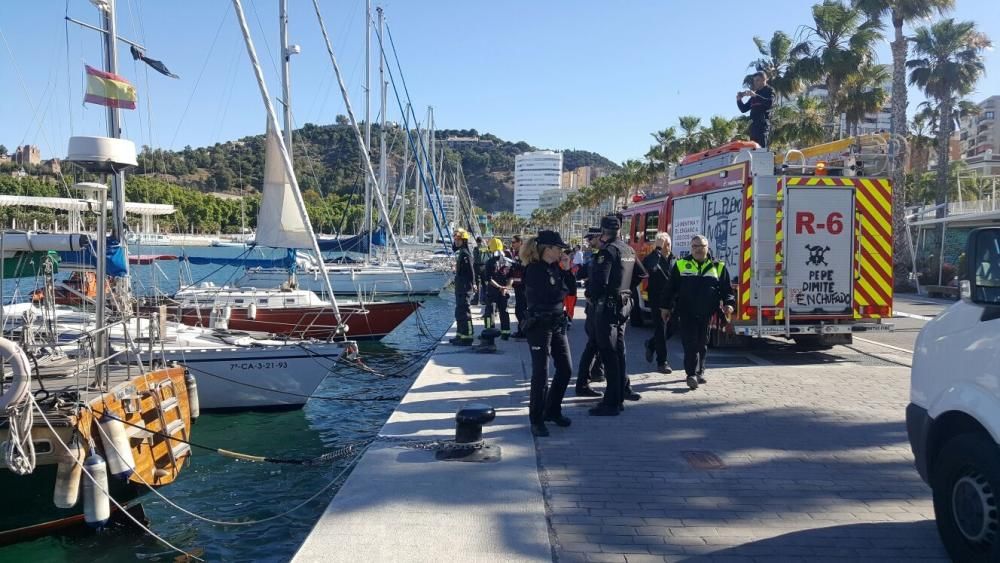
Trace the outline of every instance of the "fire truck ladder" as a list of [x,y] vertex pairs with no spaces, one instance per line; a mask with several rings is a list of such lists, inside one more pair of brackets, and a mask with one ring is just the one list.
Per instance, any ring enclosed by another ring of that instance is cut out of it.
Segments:
[[[786,217],[787,201],[783,194],[778,193],[779,178],[772,173],[755,175],[753,179],[751,243],[751,303],[756,309],[756,327],[755,336],[762,336],[766,334],[779,334],[776,330],[764,328],[765,311],[773,311],[776,317],[780,310],[784,324],[784,336],[790,336],[791,332],[787,279],[783,266],[784,257],[778,251],[778,219]],[[782,242],[787,240],[788,220],[781,221]],[[784,298],[779,306],[775,303],[778,290],[783,292]]]

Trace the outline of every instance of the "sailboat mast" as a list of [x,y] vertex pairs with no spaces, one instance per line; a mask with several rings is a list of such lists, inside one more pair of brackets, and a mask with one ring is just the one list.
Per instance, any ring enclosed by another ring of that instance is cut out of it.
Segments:
[[[387,182],[387,154],[386,134],[387,90],[388,84],[385,78],[385,62],[384,51],[380,48],[379,54],[380,111],[380,116],[379,145],[380,149],[379,172],[378,184],[377,188],[383,196],[387,197],[389,193]],[[377,7],[378,23],[378,31],[379,37],[382,37],[384,30],[384,15],[382,7]],[[369,253],[371,248],[371,234],[369,234]]]
[[[366,19],[364,36],[365,40],[365,115],[365,149],[370,159],[371,151],[371,26],[372,22],[371,13],[371,0],[366,0]],[[367,175],[365,181],[365,205],[364,228],[369,234],[368,258],[370,261],[370,234],[372,227],[371,215],[372,203],[372,182]]]
[[[117,32],[116,15],[116,0],[108,0],[106,10],[100,10],[103,18],[104,30],[104,61],[105,71],[113,74],[117,74],[118,61],[116,45]],[[122,241],[124,236],[124,172],[118,171],[112,178],[111,200],[114,208],[114,214],[111,233],[114,240]],[[106,107],[108,136],[114,138],[121,138],[121,132],[119,110],[111,104]]]
[[405,193],[406,182],[409,166],[409,135],[408,126],[409,104],[407,104],[407,110],[404,114],[404,158],[400,178],[398,194],[399,202],[399,224],[398,231],[405,236],[406,191]]
[[287,151],[290,156],[293,154],[292,143],[292,122],[290,92],[290,59],[291,53],[289,49],[287,34],[288,28],[287,0],[279,0],[280,46],[282,57],[281,69],[282,79],[282,95],[284,130],[284,143]]

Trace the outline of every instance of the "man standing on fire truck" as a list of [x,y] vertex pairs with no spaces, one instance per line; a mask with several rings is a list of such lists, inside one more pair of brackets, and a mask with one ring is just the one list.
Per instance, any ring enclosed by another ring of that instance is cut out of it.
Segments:
[[[741,113],[749,112],[751,122],[750,133],[751,140],[755,141],[763,148],[768,147],[768,140],[770,124],[770,113],[774,99],[774,91],[767,83],[767,74],[761,71],[753,75],[753,90],[740,91],[737,95],[737,104]],[[744,102],[743,97],[750,97],[749,102]]]
[[711,259],[708,254],[708,239],[702,235],[696,235],[691,242],[691,256],[676,261],[661,306],[665,319],[675,312],[679,316],[687,385],[693,391],[706,382],[704,375],[710,321],[719,309],[721,303],[727,318],[734,311],[735,299],[730,277],[724,263]]

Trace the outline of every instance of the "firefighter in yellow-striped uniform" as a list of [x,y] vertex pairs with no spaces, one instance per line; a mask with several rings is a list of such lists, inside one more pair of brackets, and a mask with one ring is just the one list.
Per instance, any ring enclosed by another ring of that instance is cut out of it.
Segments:
[[691,242],[691,254],[677,261],[670,275],[671,281],[666,286],[661,306],[661,313],[666,321],[673,313],[679,317],[681,337],[684,350],[684,363],[687,385],[693,390],[698,388],[699,383],[706,383],[704,373],[710,322],[721,308],[727,317],[734,311],[735,298],[729,273],[724,263],[709,258],[707,237],[696,235]]
[[504,255],[502,241],[495,237],[488,241],[488,249],[491,256],[485,261],[482,278],[482,282],[485,286],[485,300],[484,323],[486,328],[494,328],[494,312],[500,316],[500,331],[502,340],[508,340],[511,334],[510,317],[508,310],[508,299],[512,289],[512,283],[511,270],[514,262]]

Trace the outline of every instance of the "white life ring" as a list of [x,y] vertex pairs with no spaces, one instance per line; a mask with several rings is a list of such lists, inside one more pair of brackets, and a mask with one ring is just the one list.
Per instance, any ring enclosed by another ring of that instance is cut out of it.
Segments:
[[29,360],[23,350],[14,342],[8,339],[0,337],[0,354],[2,354],[3,360],[11,365],[13,380],[0,397],[0,411],[5,411],[8,405],[20,403],[27,395],[30,390],[30,376],[31,370]]

